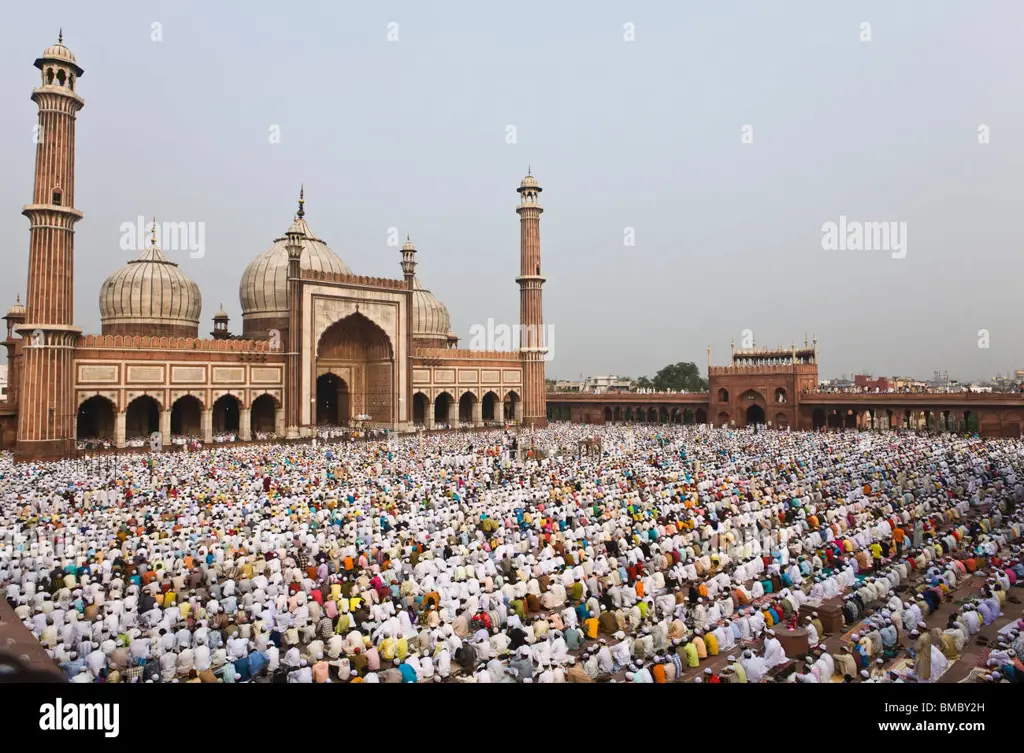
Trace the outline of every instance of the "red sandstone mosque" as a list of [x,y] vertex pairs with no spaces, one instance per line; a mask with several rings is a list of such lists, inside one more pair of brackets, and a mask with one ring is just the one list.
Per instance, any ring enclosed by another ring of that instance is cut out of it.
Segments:
[[152,242],[142,254],[111,274],[100,289],[101,334],[86,334],[74,325],[74,226],[84,216],[75,207],[75,124],[84,103],[78,84],[84,72],[61,38],[35,61],[41,78],[31,97],[38,107],[38,137],[33,196],[23,212],[30,222],[27,298],[7,311],[8,400],[0,405],[0,439],[21,461],[73,455],[78,438],[105,438],[122,448],[128,439],[158,434],[166,445],[173,434],[194,435],[210,441],[215,432],[234,432],[243,441],[262,431],[289,438],[310,436],[321,425],[384,427],[400,432],[442,423],[479,426],[509,420],[528,426],[546,425],[540,245],[541,186],[528,174],[518,187],[521,244],[520,309],[526,340],[513,352],[459,350],[446,308],[419,282],[415,246],[408,240],[401,251],[402,278],[386,279],[357,275],[312,230],[306,219],[302,193],[291,226],[244,269],[238,289],[243,313],[242,336],[230,336],[226,313],[217,311],[212,338],[199,337],[203,298],[197,285]]
[[101,334],[85,334],[73,324],[74,226],[83,216],[74,203],[75,121],[84,104],[77,87],[83,71],[61,38],[35,61],[41,80],[31,97],[38,107],[39,134],[32,201],[22,211],[31,223],[26,304],[17,303],[7,312],[8,400],[0,403],[0,443],[22,461],[73,455],[78,438],[101,438],[123,448],[129,439],[159,435],[165,445],[174,433],[211,440],[215,433],[230,432],[245,442],[261,431],[289,439],[311,436],[321,425],[385,427],[400,432],[445,425],[482,426],[489,422],[514,421],[523,426],[544,426],[548,419],[590,423],[702,423],[740,427],[760,423],[804,429],[909,427],[977,431],[983,436],[1019,437],[1024,423],[1024,401],[1020,394],[826,394],[819,392],[817,346],[733,351],[731,365],[714,367],[708,358],[708,394],[546,394],[540,249],[541,187],[529,173],[519,185],[520,251],[520,322],[526,338],[515,352],[459,350],[446,308],[418,281],[415,246],[408,241],[401,251],[401,280],[358,276],[313,232],[305,217],[303,195],[289,228],[245,269],[238,289],[244,318],[240,337],[230,335],[226,313],[217,311],[211,338],[199,337],[203,296],[195,283],[152,242],[140,256],[112,273],[100,289]]

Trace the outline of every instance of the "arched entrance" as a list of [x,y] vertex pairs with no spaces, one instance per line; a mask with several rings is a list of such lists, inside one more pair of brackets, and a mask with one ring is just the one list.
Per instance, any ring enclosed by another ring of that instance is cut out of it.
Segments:
[[717,426],[728,426],[731,420],[730,415],[726,412],[723,411],[718,414],[716,421]]
[[826,425],[826,418],[825,411],[819,407],[813,410],[812,423],[812,427],[816,430],[822,428]]
[[114,436],[115,410],[113,403],[107,398],[96,394],[82,403],[79,407],[77,418],[76,436],[78,440],[113,440]]
[[276,432],[276,413],[278,405],[273,396],[265,393],[256,398],[252,403],[250,417],[251,430],[254,436],[258,433],[268,435]]
[[351,396],[347,383],[334,373],[325,373],[318,377],[316,383],[316,425],[321,426],[347,426],[351,418]]
[[[369,420],[378,424],[392,424],[397,418],[397,388],[395,380],[394,351],[390,337],[384,330],[365,315],[357,311],[334,323],[323,332],[317,344],[316,363],[318,371],[315,420],[318,425],[341,426],[360,415],[369,416]],[[333,375],[338,381],[320,383],[325,373]]]
[[507,421],[516,420],[519,412],[519,407],[520,398],[515,391],[510,391],[506,396],[503,402],[504,418]]
[[746,425],[748,426],[765,423],[765,413],[763,408],[760,405],[754,404],[748,407],[746,411]]
[[134,399],[127,407],[125,425],[125,439],[148,437],[155,432],[159,432],[159,421],[160,407],[156,399],[148,395],[142,395]]
[[186,435],[197,436],[202,434],[201,421],[202,405],[198,398],[192,395],[187,395],[179,398],[172,406],[171,419],[171,433],[175,435]]
[[493,392],[488,392],[483,396],[482,405],[482,417],[484,421],[493,421],[500,420],[497,410],[499,402],[499,398],[497,394]]
[[789,424],[789,420],[786,414],[782,413],[778,413],[775,417],[774,422],[776,426],[780,428],[786,428]]
[[454,401],[450,394],[443,392],[435,398],[434,405],[434,419],[435,425],[442,424],[450,424],[454,422],[456,418],[455,411],[453,411]]
[[426,423],[427,412],[429,408],[429,401],[425,394],[418,392],[413,395],[413,424],[419,426],[424,426]]
[[473,421],[473,409],[477,398],[472,393],[467,391],[459,398],[458,420],[462,423],[470,425]]
[[707,418],[707,414],[704,409],[700,408],[695,411],[694,417],[697,424],[704,424],[708,423]]
[[215,434],[238,433],[240,425],[240,403],[237,397],[227,394],[220,397],[214,402],[212,414],[212,429]]

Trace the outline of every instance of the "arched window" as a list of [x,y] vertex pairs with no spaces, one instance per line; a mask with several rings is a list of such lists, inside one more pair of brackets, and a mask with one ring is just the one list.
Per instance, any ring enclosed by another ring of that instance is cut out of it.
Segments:
[[54,78],[54,72],[52,68],[48,68],[46,74],[46,85],[52,85]]
[[718,402],[729,402],[729,393],[725,388],[721,388],[718,392]]
[[62,206],[62,193],[60,188],[54,188],[52,192],[51,200],[51,204],[57,206]]
[[775,399],[777,403],[783,403],[787,402],[787,397],[786,390],[780,387],[775,390]]

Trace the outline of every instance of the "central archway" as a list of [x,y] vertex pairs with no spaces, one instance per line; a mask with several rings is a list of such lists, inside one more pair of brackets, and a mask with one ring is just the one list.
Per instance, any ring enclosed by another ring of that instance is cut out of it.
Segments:
[[746,423],[748,426],[765,423],[765,414],[764,409],[759,405],[755,404],[749,406],[746,412]]
[[347,426],[351,418],[351,397],[347,383],[335,374],[327,373],[318,377],[316,384],[316,415],[315,419],[318,426]]
[[[365,415],[376,424],[391,424],[397,419],[396,410],[398,400],[393,345],[390,337],[379,325],[357,310],[329,326],[319,338],[316,355],[317,371],[321,373],[316,382],[316,414],[313,418],[317,424],[344,425],[356,416]],[[323,379],[328,375],[333,376],[331,380]],[[340,391],[339,382],[345,386]]]

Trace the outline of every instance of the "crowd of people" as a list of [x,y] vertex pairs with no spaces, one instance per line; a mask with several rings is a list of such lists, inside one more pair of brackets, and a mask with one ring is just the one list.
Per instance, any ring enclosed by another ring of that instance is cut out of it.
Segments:
[[[967,672],[966,681],[1006,683],[1024,680],[1018,583],[1023,583],[1024,441],[886,432],[867,444],[857,432],[811,433],[684,426],[638,427],[557,424],[541,430],[368,436],[356,443],[351,432],[326,433],[306,445],[262,443],[122,455],[98,465],[72,461],[15,465],[9,453],[0,457],[0,588],[9,605],[73,682],[247,682],[936,682],[989,625],[1000,629],[983,664]],[[821,619],[829,606],[841,606],[844,635],[827,635]],[[793,628],[807,632],[807,654],[786,655]],[[596,453],[575,451],[585,439],[598,439]]]

